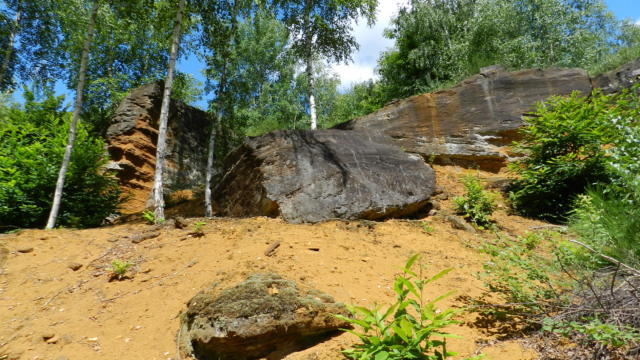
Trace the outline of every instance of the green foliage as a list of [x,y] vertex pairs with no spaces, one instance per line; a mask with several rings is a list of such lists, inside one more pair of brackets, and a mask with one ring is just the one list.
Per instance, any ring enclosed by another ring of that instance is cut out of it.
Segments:
[[142,214],[143,219],[147,221],[148,224],[155,224],[156,221],[155,214],[154,212],[149,210],[144,210]]
[[520,1],[504,0],[481,1],[471,0],[415,0],[399,12],[385,36],[395,40],[395,48],[386,52],[379,60],[380,83],[386,101],[442,88],[478,72],[484,66],[499,64],[509,69],[544,68],[553,66],[589,68],[598,71],[609,70],[614,63],[630,57],[621,55],[631,50],[638,42],[634,36],[637,26],[616,20],[602,0],[524,0]]
[[[57,176],[67,139],[70,116],[62,106],[63,98],[50,95],[40,102],[36,101],[32,94],[25,90],[25,102],[23,106],[13,105],[0,112],[0,194],[0,231],[8,230],[18,227],[40,227],[44,226],[51,204]],[[120,197],[120,193],[116,179],[102,168],[107,161],[104,150],[104,142],[90,135],[87,127],[80,123],[77,132],[76,146],[73,151],[62,200],[59,222],[62,226],[84,227],[99,226],[106,217],[116,212]]]
[[432,233],[436,230],[435,229],[430,223],[426,221],[422,221],[420,224],[423,230],[427,233]]
[[464,196],[454,198],[454,202],[457,211],[474,224],[480,227],[486,227],[492,224],[490,217],[496,206],[495,201],[496,195],[490,192],[484,191],[482,186],[478,178],[470,174],[463,178],[463,182],[465,190]]
[[542,330],[548,332],[552,332],[573,340],[579,339],[583,342],[595,342],[616,348],[622,347],[632,343],[640,341],[640,332],[636,328],[603,322],[596,318],[587,318],[580,322],[575,321],[565,322],[548,318],[544,320]]
[[379,83],[370,80],[365,82],[355,84],[336,96],[334,102],[329,104],[330,110],[327,114],[326,119],[324,122],[324,127],[329,128],[337,124],[369,114],[383,107],[384,105],[384,98],[381,92],[382,90]]
[[[635,118],[640,114],[640,104],[634,91],[627,91],[619,94],[605,95],[596,91],[589,97],[585,97],[576,92],[568,97],[554,97],[539,105],[534,116],[527,118],[528,126],[520,130],[524,140],[516,144],[516,149],[526,156],[511,165],[510,169],[521,177],[511,189],[510,198],[513,208],[522,215],[537,217],[554,221],[564,221],[577,195],[584,193],[587,187],[610,183],[615,176],[609,169],[613,158],[607,149],[623,143],[625,134],[618,129],[616,124],[620,119]],[[635,162],[625,155],[626,163]]]
[[567,243],[562,241],[559,234],[551,232],[541,233],[531,233],[524,237],[513,239],[499,236],[494,243],[485,242],[479,250],[491,256],[491,260],[484,264],[484,272],[479,275],[491,292],[499,295],[505,303],[510,304],[509,308],[499,308],[498,312],[532,316],[532,317],[543,316],[556,306],[564,304],[568,301],[565,291],[571,286],[570,282],[560,276],[554,276],[562,271],[561,267],[574,263],[580,260],[574,248]]
[[598,62],[587,67],[590,75],[594,76],[617,69],[619,67],[640,58],[640,26],[637,25],[626,20],[622,25],[620,32],[619,39],[624,45],[614,52],[605,55],[602,61]]
[[117,259],[112,261],[110,270],[111,272],[111,278],[117,280],[123,280],[126,276],[127,271],[134,265],[132,263],[124,261],[118,260]]
[[[640,165],[637,160],[640,156],[640,127],[636,116],[631,113],[626,116],[619,116],[614,118],[611,125],[612,129],[617,135],[615,145],[605,150],[608,169],[611,176],[611,183],[605,187],[601,186],[590,189],[574,203],[575,208],[570,217],[569,223],[572,230],[578,234],[584,242],[597,249],[601,252],[632,266],[640,267],[640,180],[637,175],[640,171]],[[633,106],[637,106],[637,100],[635,102]]]
[[[568,338],[586,348],[599,344],[612,348],[623,347],[640,341],[640,332],[631,326],[635,324],[635,304],[632,299],[629,305],[623,305],[622,299],[629,295],[619,286],[615,275],[602,277],[597,271],[604,265],[595,254],[564,240],[559,233],[546,231],[541,233],[531,233],[526,236],[515,239],[500,237],[494,242],[482,244],[481,251],[492,257],[484,266],[484,272],[479,275],[492,296],[498,295],[503,306],[483,306],[479,308],[483,314],[504,320],[509,317],[509,321],[523,320],[532,329],[555,333]],[[630,318],[619,314],[631,314]]]
[[[424,294],[425,286],[447,274],[451,269],[445,270],[428,279],[423,278],[421,265],[418,273],[414,272],[413,267],[420,255],[416,254],[410,258],[403,269],[403,275],[397,276],[393,287],[397,297],[396,302],[385,309],[379,308],[368,309],[364,307],[354,306],[349,307],[354,317],[336,316],[341,319],[347,321],[362,330],[358,331],[345,330],[359,337],[361,343],[350,349],[345,350],[344,354],[351,359],[367,360],[406,359],[445,359],[456,354],[447,350],[446,343],[446,338],[454,336],[443,331],[445,327],[457,323],[454,319],[456,311],[449,308],[440,312],[437,308],[437,303],[451,294],[449,293],[429,301]],[[434,337],[441,338],[442,340],[433,339]]]
[[200,221],[194,224],[192,233],[191,234],[198,237],[204,236],[204,233],[203,228],[206,224],[206,222]]

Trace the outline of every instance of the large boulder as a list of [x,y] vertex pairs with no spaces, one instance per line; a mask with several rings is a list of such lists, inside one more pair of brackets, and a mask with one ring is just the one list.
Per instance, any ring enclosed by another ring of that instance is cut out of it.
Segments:
[[345,306],[334,301],[330,296],[315,290],[302,290],[292,281],[286,280],[276,274],[259,274],[252,276],[238,285],[225,290],[219,290],[215,285],[199,293],[189,301],[187,310],[182,314],[178,340],[179,350],[183,356],[192,356],[199,360],[233,360],[256,359],[278,352],[280,356],[312,345],[343,328],[350,328],[349,324],[337,318],[332,314],[349,315]]
[[316,222],[335,218],[373,220],[411,215],[425,210],[435,187],[435,177],[432,169],[418,156],[408,154],[392,144],[389,138],[356,131],[326,130],[309,131],[298,130],[294,131],[280,131],[249,139],[227,157],[224,168],[224,175],[213,193],[220,214],[237,217],[252,216],[280,216],[291,223]]
[[590,78],[584,70],[570,69],[527,70],[508,72],[499,67],[491,67],[482,70],[481,74],[469,78],[449,89],[415,96],[393,103],[373,113],[339,125],[338,129],[377,131],[393,138],[395,143],[408,151],[444,164],[452,163],[496,172],[506,164],[510,153],[503,147],[517,138],[517,129],[524,124],[523,115],[532,111],[536,103],[554,95],[566,95],[576,90],[587,94],[591,92]]
[[[156,149],[160,110],[162,100],[163,82],[156,82],[137,88],[124,98],[117,109],[106,134],[108,150],[112,160],[111,168],[116,169],[122,190],[128,197],[123,210],[126,213],[140,212],[146,208],[154,180]],[[206,130],[209,123],[206,112],[177,101],[171,101],[168,125],[166,162],[163,177],[165,193],[169,195],[177,191],[201,189],[204,182],[204,173],[207,161],[206,152],[208,138]]]

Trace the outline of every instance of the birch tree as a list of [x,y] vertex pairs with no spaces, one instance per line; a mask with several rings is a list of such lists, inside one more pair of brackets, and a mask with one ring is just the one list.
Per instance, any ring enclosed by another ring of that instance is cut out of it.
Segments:
[[358,49],[358,44],[352,34],[352,27],[355,21],[362,17],[371,25],[375,19],[375,12],[378,4],[378,0],[345,0],[341,1],[329,0],[305,0],[301,1],[289,0],[282,0],[275,2],[283,7],[284,19],[290,30],[293,40],[293,49],[304,64],[307,77],[307,90],[309,102],[311,129],[317,129],[316,101],[314,94],[315,90],[313,62],[322,59],[331,62],[346,62],[350,60],[352,51]]
[[251,2],[244,0],[228,0],[221,1],[202,2],[200,11],[203,17],[203,23],[208,24],[202,34],[202,41],[205,47],[210,50],[210,54],[206,57],[207,69],[207,77],[210,83],[208,87],[214,87],[215,98],[210,104],[211,127],[209,136],[207,165],[205,179],[205,216],[212,216],[211,191],[216,149],[216,137],[223,140],[227,137],[224,130],[229,128],[222,120],[233,112],[230,111],[228,91],[230,74],[234,72],[235,64],[235,58],[233,49],[238,27],[238,16],[249,16],[247,11]]
[[65,178],[68,169],[76,135],[76,129],[82,108],[82,100],[85,84],[87,65],[99,6],[99,0],[94,0],[92,7],[84,41],[79,72],[74,109],[70,126],[68,139],[58,177],[56,184],[52,206],[47,222],[46,229],[51,229],[55,226],[60,206],[64,186]]
[[9,67],[14,50],[14,45],[16,34],[19,28],[20,18],[22,13],[19,7],[16,10],[10,32],[8,36],[8,43],[6,47],[4,56],[0,70],[0,89],[8,87],[11,82],[6,80],[5,77],[9,69]]
[[173,82],[176,60],[180,43],[181,29],[185,7],[185,0],[179,0],[179,4],[177,12],[173,31],[169,62],[164,87],[159,123],[159,129],[156,153],[156,164],[154,182],[154,186],[152,192],[154,203],[154,213],[156,222],[161,222],[165,219],[164,212],[163,174],[166,151],[166,142],[171,91]]

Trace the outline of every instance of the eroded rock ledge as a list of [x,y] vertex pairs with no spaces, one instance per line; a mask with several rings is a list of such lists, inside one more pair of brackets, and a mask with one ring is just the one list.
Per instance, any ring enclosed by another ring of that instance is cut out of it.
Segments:
[[489,171],[497,171],[506,165],[511,155],[507,145],[518,139],[518,129],[525,124],[522,117],[534,110],[536,103],[543,101],[554,95],[567,95],[576,90],[587,95],[595,88],[602,88],[607,92],[617,91],[634,83],[640,75],[640,58],[614,71],[591,79],[585,70],[577,69],[536,69],[508,72],[496,66],[483,69],[481,73],[465,80],[450,89],[415,96],[394,102],[371,114],[340,124],[335,128],[346,130],[367,130],[390,136],[396,144],[409,152],[417,154],[441,164],[454,164],[466,167],[476,167]]

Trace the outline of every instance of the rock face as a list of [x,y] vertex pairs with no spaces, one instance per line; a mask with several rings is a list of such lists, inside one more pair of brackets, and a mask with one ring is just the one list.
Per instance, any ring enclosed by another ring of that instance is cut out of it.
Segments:
[[640,80],[640,58],[634,61],[624,65],[615,70],[595,77],[592,81],[594,88],[601,88],[606,93],[615,92],[625,88],[629,88]]
[[478,166],[485,170],[496,171],[505,165],[509,155],[503,147],[516,139],[518,129],[524,124],[522,115],[531,111],[536,103],[554,95],[565,95],[577,90],[587,94],[592,90],[590,79],[585,71],[578,69],[525,70],[509,73],[498,67],[491,67],[451,88],[446,90],[414,96],[391,104],[372,114],[338,125],[338,129],[378,131],[392,137],[395,143],[408,151],[444,164],[453,163],[464,166]]
[[281,356],[312,345],[341,328],[350,328],[349,324],[332,316],[332,314],[349,315],[344,305],[335,302],[330,296],[314,290],[300,290],[294,282],[286,280],[276,274],[258,274],[250,277],[245,281],[234,287],[221,291],[217,290],[215,285],[199,293],[189,301],[187,310],[181,315],[181,327],[178,333],[178,345],[182,356],[192,356],[199,360],[232,360],[257,359],[276,352]]
[[[121,102],[106,134],[109,152],[112,160],[111,168],[117,169],[122,190],[130,196],[123,209],[125,213],[139,212],[145,209],[153,186],[158,125],[162,98],[163,82],[157,82],[140,87],[135,90]],[[163,175],[166,194],[184,190],[190,190],[203,187],[206,162],[207,134],[208,120],[205,112],[179,102],[171,101],[167,141],[167,151],[165,171]]]
[[372,136],[364,132],[333,130],[299,131],[280,131],[249,139],[226,158],[224,175],[214,192],[214,200],[219,206],[218,213],[229,216],[281,216],[291,223],[316,222],[335,218],[373,220],[411,215],[425,209],[434,190],[435,182],[433,170],[418,156],[407,154],[392,144],[389,138],[382,136]]

